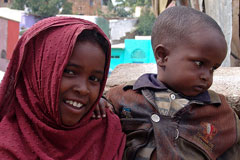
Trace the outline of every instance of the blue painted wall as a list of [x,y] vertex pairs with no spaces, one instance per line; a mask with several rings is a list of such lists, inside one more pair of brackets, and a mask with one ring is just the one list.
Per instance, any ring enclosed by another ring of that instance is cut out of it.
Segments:
[[129,39],[125,39],[125,48],[113,48],[113,46],[111,50],[112,52],[110,67],[110,73],[118,64],[129,63],[156,63],[154,57],[153,51],[151,45],[151,41],[149,40],[141,40]]

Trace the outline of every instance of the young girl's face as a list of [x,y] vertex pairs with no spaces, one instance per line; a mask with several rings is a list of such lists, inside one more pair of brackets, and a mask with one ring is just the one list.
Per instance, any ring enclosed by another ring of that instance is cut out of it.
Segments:
[[81,119],[91,108],[96,101],[99,94],[101,82],[104,78],[105,54],[101,48],[99,44],[86,41],[87,42],[77,42],[74,48],[72,55],[69,60],[69,61],[64,70],[62,77],[60,89],[60,103],[59,101],[61,119],[63,124],[67,126],[71,126],[77,124]]

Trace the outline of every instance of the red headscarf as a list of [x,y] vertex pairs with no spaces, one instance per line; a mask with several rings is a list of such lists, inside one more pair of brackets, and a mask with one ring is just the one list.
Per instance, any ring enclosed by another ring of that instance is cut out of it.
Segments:
[[[0,123],[0,159],[41,159],[45,160],[54,159],[77,159],[104,160],[121,159],[125,144],[125,137],[121,130],[120,122],[117,116],[108,112],[106,118],[97,120],[91,119],[91,115],[96,105],[96,103],[90,110],[81,120],[78,124],[72,127],[65,127],[61,122],[58,104],[60,84],[63,70],[70,57],[78,35],[85,29],[95,29],[108,40],[107,37],[98,26],[90,22],[76,18],[58,17],[51,17],[43,20],[37,23],[24,34],[19,41],[15,49],[1,85],[0,92],[0,119],[2,119]],[[110,42],[109,45],[106,62],[105,74],[105,78],[101,85],[101,88],[98,100],[102,94],[106,82],[110,61]]]

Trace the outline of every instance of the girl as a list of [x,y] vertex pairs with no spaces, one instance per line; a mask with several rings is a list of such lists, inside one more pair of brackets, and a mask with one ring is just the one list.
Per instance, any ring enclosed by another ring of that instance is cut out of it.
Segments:
[[51,17],[43,20],[37,23],[24,34],[19,41],[15,49],[1,85],[0,92],[0,158],[5,159],[78,159],[103,160],[121,159],[125,143],[125,137],[121,130],[121,126],[118,118],[113,114],[106,110],[106,118],[102,119],[91,119],[92,114],[102,94],[105,85],[109,67],[110,59],[110,44],[107,37],[97,25],[81,19],[65,17]]

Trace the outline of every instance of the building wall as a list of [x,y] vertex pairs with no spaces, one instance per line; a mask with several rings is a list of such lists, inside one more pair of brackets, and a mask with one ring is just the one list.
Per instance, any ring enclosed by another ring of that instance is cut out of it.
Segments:
[[235,57],[231,57],[231,66],[240,66],[240,48],[239,44],[240,44],[239,24],[240,21],[239,16],[239,9],[240,5],[239,4],[239,0],[233,0],[232,2],[233,16],[232,21],[233,19],[232,34],[231,51],[234,56],[237,56]]
[[0,7],[10,7],[10,6],[12,2],[12,0],[0,0]]
[[32,15],[24,14],[23,14],[21,18],[20,27],[20,31],[26,29],[30,28],[32,26],[41,19]]
[[0,27],[1,25],[0,30],[0,58],[3,51],[4,52],[6,53],[7,51],[7,43],[8,29],[7,31],[8,25],[8,20],[3,18],[0,18]]
[[10,59],[12,55],[13,49],[14,51],[15,46],[17,43],[19,36],[19,22],[8,20],[8,29],[7,33],[8,31],[7,47],[7,59]]
[[231,66],[230,61],[231,44],[232,34],[232,1],[230,0],[218,0],[218,4],[214,1],[210,0],[204,1],[205,5],[206,14],[207,14],[213,18],[220,26],[222,29],[225,36],[226,42],[227,40],[228,51],[226,57],[221,66],[227,67]]
[[73,14],[82,15],[97,15],[98,8],[99,9],[101,9],[101,4],[102,6],[101,0],[68,0],[68,2],[71,2],[73,4],[72,7]]
[[1,75],[2,77],[4,76],[2,75],[1,74],[2,74],[1,71],[5,72],[7,68],[9,62],[10,61],[4,58],[0,58],[0,79],[1,79]]
[[109,20],[110,37],[110,38],[113,42],[115,40],[119,40],[123,37],[125,37],[127,32],[129,32],[133,31],[135,26],[137,22],[137,19],[111,19],[113,20]]
[[111,48],[111,59],[110,68],[110,72],[112,72],[115,67],[120,64],[124,63],[124,57],[125,49],[123,48]]
[[120,64],[129,63],[156,63],[151,45],[151,40],[141,40],[129,39],[125,39],[125,47],[123,48],[116,48],[112,47],[111,52],[112,52],[111,56],[110,71],[114,70],[115,67]]
[[125,39],[125,53],[124,62],[127,63],[154,63],[155,61],[153,52],[151,44],[151,40],[141,40],[129,39]]

